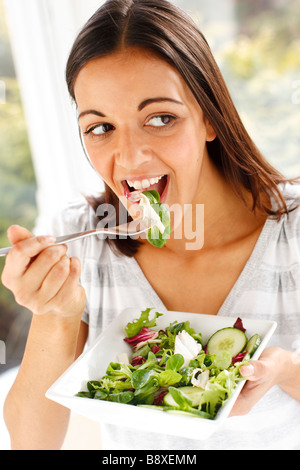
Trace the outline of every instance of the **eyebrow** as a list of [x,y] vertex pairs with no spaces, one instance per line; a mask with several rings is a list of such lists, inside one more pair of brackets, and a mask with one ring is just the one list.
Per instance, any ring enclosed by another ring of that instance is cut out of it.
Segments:
[[104,114],[96,110],[91,109],[89,110],[84,111],[79,114],[78,119],[80,119],[85,116],[91,114],[101,117],[107,117]]
[[144,100],[138,107],[138,111],[140,111],[146,107],[147,106],[153,103],[166,102],[171,102],[182,105],[184,104],[182,102],[171,98],[165,97],[158,97],[156,98],[152,98]]
[[[138,111],[142,110],[147,106],[153,103],[166,102],[171,102],[182,105],[184,104],[182,102],[171,98],[165,97],[158,97],[156,98],[151,98],[147,99],[140,103],[138,107]],[[79,114],[78,119],[80,119],[85,116],[90,114],[95,115],[101,117],[107,117],[102,112],[95,110],[91,109],[82,112]]]

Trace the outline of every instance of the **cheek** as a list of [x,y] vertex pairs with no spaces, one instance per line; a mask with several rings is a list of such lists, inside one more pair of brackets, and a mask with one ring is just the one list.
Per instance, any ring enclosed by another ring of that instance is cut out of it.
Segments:
[[168,149],[167,153],[169,161],[173,163],[169,165],[172,166],[176,171],[176,167],[179,171],[189,172],[187,171],[194,172],[201,163],[202,161],[205,149],[205,142],[202,142],[195,133],[186,133],[184,137],[175,141]]
[[103,152],[101,152],[91,145],[86,145],[86,150],[92,165],[99,175],[109,184],[109,178],[111,177],[112,173],[112,165],[109,159],[105,156]]

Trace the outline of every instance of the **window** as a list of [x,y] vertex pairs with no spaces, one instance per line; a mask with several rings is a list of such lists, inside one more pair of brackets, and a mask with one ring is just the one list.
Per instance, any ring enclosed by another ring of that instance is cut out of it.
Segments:
[[176,0],[174,2],[193,16],[206,37],[223,74],[236,106],[251,137],[267,159],[287,177],[296,177],[300,175],[300,159],[299,155],[300,141],[300,42],[299,38],[300,22],[300,4],[298,0],[215,0],[211,2],[204,0]]
[[[0,217],[0,246],[7,246],[6,230],[12,223],[17,223],[37,232],[46,233],[48,221],[59,208],[70,200],[83,194],[94,194],[103,190],[103,183],[91,168],[83,155],[81,148],[76,125],[76,114],[68,96],[64,78],[64,70],[69,50],[78,30],[101,3],[97,0],[86,2],[79,0],[32,0],[25,2],[21,0],[0,0],[0,194],[1,198]],[[0,339],[6,348],[6,364],[0,364],[0,372],[19,363],[23,354],[31,316],[29,312],[16,304],[11,293],[0,284]],[[4,259],[0,257],[0,272],[2,272]]]
[[36,225],[37,230],[44,231],[49,219],[65,204],[79,195],[102,190],[103,186],[101,180],[91,168],[84,156],[79,140],[75,109],[69,97],[65,80],[65,66],[70,48],[79,29],[101,2],[95,0],[86,2],[79,0],[31,0],[27,2],[20,0],[4,0],[6,14],[11,33],[11,39],[15,62],[20,83],[33,160],[38,186],[37,196],[38,218]]
[[[8,242],[6,235],[6,231],[9,226],[16,223],[32,229],[34,225],[37,212],[35,197],[37,187],[32,162],[30,149],[18,82],[16,76],[5,20],[2,1],[0,1],[0,196],[1,200],[0,211],[0,246],[7,246]],[[6,348],[6,359],[0,362],[0,374],[6,367],[10,367],[18,363],[23,353],[23,349],[29,323],[29,313],[16,305],[11,294],[0,284],[0,338],[2,346]],[[2,271],[4,259],[0,257],[0,271]]]

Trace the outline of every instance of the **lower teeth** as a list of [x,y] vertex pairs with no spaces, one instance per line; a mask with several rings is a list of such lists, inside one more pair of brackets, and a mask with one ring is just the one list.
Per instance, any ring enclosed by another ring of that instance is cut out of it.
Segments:
[[133,202],[137,202],[141,199],[141,195],[140,195],[142,191],[143,190],[136,190],[132,192],[131,192],[128,197],[129,200]]

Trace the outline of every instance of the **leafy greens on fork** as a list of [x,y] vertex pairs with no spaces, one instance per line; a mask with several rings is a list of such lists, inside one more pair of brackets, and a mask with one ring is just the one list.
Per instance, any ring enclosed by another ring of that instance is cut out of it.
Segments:
[[160,194],[155,190],[151,190],[149,191],[143,191],[140,195],[141,198],[139,204],[142,209],[143,213],[143,217],[146,224],[152,225],[152,227],[147,233],[147,239],[149,243],[155,247],[159,247],[160,248],[166,243],[167,239],[171,232],[170,219],[170,213],[166,205],[162,204],[160,201]]

